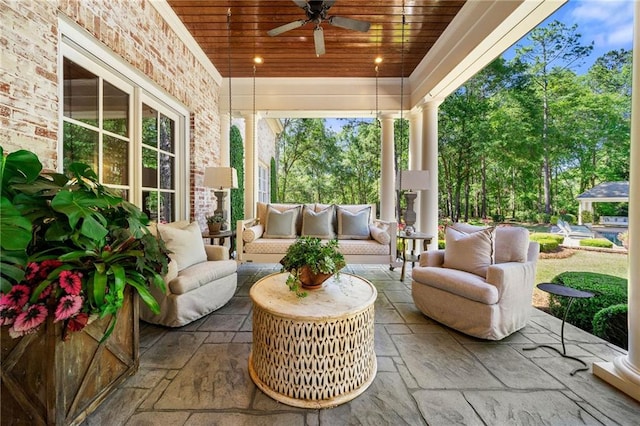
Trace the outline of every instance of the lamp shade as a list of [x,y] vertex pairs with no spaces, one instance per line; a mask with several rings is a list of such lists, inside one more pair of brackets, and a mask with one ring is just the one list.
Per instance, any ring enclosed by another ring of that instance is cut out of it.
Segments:
[[398,184],[400,187],[400,189],[413,191],[420,190],[424,190],[429,189],[429,172],[426,170],[404,170],[399,173],[401,173],[400,178]]
[[232,189],[238,187],[237,172],[235,168],[227,167],[208,167],[205,169],[204,186],[219,189]]

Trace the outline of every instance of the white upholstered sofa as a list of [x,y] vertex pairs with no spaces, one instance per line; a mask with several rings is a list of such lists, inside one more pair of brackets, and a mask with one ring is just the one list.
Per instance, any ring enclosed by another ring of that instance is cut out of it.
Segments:
[[486,229],[463,224],[457,224],[446,229],[445,250],[422,252],[418,265],[412,269],[412,296],[415,304],[426,316],[466,334],[487,340],[499,340],[526,326],[532,307],[532,297],[539,247],[538,242],[529,242],[529,233],[525,228],[508,226]]
[[166,287],[165,293],[154,286],[150,289],[160,306],[160,314],[156,315],[147,308],[145,304],[140,304],[140,317],[147,322],[173,327],[183,326],[208,314],[225,305],[234,294],[237,287],[237,262],[229,259],[229,249],[222,246],[205,245],[202,238],[202,233],[197,222],[180,221],[169,224],[158,224],[156,229],[152,228],[152,232],[158,232],[171,252],[168,272],[164,279]]
[[341,205],[313,204],[270,204],[258,202],[257,207],[257,217],[238,221],[236,242],[238,262],[278,263],[296,238],[303,235],[316,237],[326,240],[338,237],[340,250],[345,256],[346,263],[363,264],[394,264],[396,255],[396,245],[397,223],[376,219],[376,204]]

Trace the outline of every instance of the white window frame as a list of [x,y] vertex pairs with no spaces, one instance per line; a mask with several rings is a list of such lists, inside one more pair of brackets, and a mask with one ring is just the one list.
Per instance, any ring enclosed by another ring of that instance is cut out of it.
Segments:
[[[189,189],[190,183],[189,172],[189,122],[190,112],[187,107],[168,94],[154,82],[105,46],[67,17],[61,14],[58,19],[59,39],[58,69],[62,70],[64,58],[66,57],[124,91],[131,94],[130,99],[131,113],[130,131],[129,200],[141,208],[142,192],[141,181],[142,171],[140,166],[142,153],[141,134],[141,110],[143,102],[153,107],[165,115],[175,120],[176,143],[175,186],[175,220],[188,219],[190,214]],[[58,157],[58,170],[62,173],[64,108],[59,107]],[[62,103],[64,83],[61,70],[58,74],[58,95]]]
[[258,163],[258,202],[269,203],[270,201],[270,178],[269,167],[268,167],[262,163]]

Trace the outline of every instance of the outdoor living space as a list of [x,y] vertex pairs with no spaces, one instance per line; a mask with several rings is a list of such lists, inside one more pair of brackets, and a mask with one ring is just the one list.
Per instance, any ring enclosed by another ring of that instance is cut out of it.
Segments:
[[[252,345],[252,306],[249,294],[251,286],[262,277],[280,270],[276,264],[243,264],[239,269],[238,291],[224,308],[185,327],[172,329],[141,323],[140,370],[104,402],[84,423],[88,425],[115,424],[154,424],[191,425],[222,424],[337,425],[342,424],[383,425],[516,424],[520,425],[637,424],[640,417],[640,404],[587,371],[569,374],[581,364],[547,349],[522,350],[540,343],[560,347],[560,320],[535,308],[527,327],[500,341],[492,342],[471,338],[439,324],[422,315],[411,301],[410,280],[399,282],[399,271],[380,265],[350,265],[344,270],[370,280],[379,292],[375,306],[375,349],[378,364],[376,377],[370,387],[358,397],[337,407],[318,410],[297,408],[276,402],[258,389],[249,377],[248,360]],[[565,330],[567,352],[587,362],[610,361],[626,352],[594,336],[567,324]]]

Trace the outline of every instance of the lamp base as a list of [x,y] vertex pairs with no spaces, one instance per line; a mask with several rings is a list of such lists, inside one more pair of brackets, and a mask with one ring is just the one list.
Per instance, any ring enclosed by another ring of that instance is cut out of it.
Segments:
[[214,215],[221,215],[224,219],[221,225],[221,230],[226,230],[227,226],[227,213],[224,207],[224,201],[226,197],[226,191],[213,191],[217,199],[217,205],[214,211]]
[[409,191],[404,194],[406,201],[407,205],[404,216],[405,228],[405,235],[411,235],[415,230],[413,226],[415,224],[417,216],[413,209],[415,200],[417,196],[416,192]]

